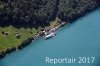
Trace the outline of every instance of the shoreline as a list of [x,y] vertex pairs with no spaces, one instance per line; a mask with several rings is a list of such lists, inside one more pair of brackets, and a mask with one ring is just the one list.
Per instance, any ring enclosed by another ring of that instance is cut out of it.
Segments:
[[[30,45],[30,43],[34,41],[41,36],[39,36],[39,32],[41,32],[41,30],[35,35],[30,37],[19,45],[19,46],[16,47],[18,48],[14,47],[10,48],[4,51],[0,51],[0,59],[4,58],[6,55],[7,54],[9,54],[14,51],[20,50],[29,45]],[[63,23],[59,24],[57,30],[61,27],[69,23],[65,22],[61,22]],[[57,27],[56,25],[54,28]],[[45,28],[44,29],[45,31]],[[52,29],[53,29],[53,28],[52,27]]]
[[[1,50],[0,53],[0,59],[4,58],[6,55],[7,54],[8,54],[14,51],[19,50],[27,46],[28,44],[29,46],[31,42],[37,40],[35,39],[40,37],[39,34],[40,30],[37,34],[31,37],[30,37],[19,45],[20,46],[9,48],[8,48],[4,51]],[[72,24],[74,19],[74,21],[83,16],[83,14],[80,14],[80,17],[79,15],[68,20],[70,21],[70,22],[61,22],[65,24],[60,24],[60,27],[59,25],[58,29],[69,23],[70,23],[71,21]],[[85,16],[86,14],[95,10],[100,6],[97,6],[95,7],[94,8],[89,10],[85,12],[84,13]],[[44,29],[45,29],[45,28],[44,27]]]

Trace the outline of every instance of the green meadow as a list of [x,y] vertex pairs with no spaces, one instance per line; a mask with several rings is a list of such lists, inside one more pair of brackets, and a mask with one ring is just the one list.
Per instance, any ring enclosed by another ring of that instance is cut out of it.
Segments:
[[[39,30],[38,30],[34,28],[33,29],[27,28],[22,28],[18,29],[12,26],[9,26],[4,28],[0,27],[0,51],[1,50],[6,50],[7,48],[16,47],[26,40],[31,36],[37,33]],[[17,39],[16,37],[16,33],[20,33],[21,35],[20,39]],[[4,32],[2,31],[8,32],[8,35],[3,35],[1,32]]]

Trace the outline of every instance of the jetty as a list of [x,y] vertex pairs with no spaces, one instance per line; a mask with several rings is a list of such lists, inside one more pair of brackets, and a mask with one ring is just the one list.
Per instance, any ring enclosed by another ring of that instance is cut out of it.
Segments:
[[66,24],[63,22],[61,23],[60,23],[53,28],[51,30],[50,26],[45,28],[44,30],[39,33],[39,36],[45,39],[49,39],[55,36],[57,32],[56,31],[62,26]]

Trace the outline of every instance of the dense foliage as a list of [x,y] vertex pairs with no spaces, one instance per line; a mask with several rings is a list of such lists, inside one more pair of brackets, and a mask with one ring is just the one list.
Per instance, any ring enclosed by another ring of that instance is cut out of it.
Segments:
[[39,25],[44,26],[44,24],[48,24],[50,22],[48,22],[50,18],[51,17],[54,10],[55,2],[57,0],[1,0],[0,5],[0,22],[2,22],[2,24],[7,24],[5,25],[10,24],[12,24],[16,26],[16,25],[18,26],[20,26],[18,25],[23,26],[27,25],[29,27],[33,25],[37,26]]
[[90,11],[99,5],[99,0],[60,0],[59,10],[58,13],[58,17],[61,19],[65,21],[69,21],[68,22],[77,18],[81,16]]
[[0,26],[11,25],[19,27],[19,26],[30,27],[37,26],[35,27],[48,25],[51,20],[55,19],[56,16],[57,18],[57,16],[62,20],[68,21],[69,20],[74,17],[81,15],[79,14],[84,14],[85,12],[86,11],[87,11],[94,8],[95,7],[99,4],[97,1],[98,0],[0,0]]

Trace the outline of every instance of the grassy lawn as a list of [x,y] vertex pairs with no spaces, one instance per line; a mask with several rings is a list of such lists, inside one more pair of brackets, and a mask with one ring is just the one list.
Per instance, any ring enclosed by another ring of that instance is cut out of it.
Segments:
[[58,18],[56,16],[56,19],[52,22],[50,24],[50,28],[54,28],[56,24],[57,26],[58,22]]
[[[12,47],[16,47],[21,44],[21,43],[27,39],[28,39],[28,37],[32,36],[34,33],[35,35],[37,31],[40,31],[33,28],[33,29],[26,28],[28,29],[22,28],[18,29],[14,27],[10,26],[9,27],[1,28],[0,26],[0,50],[6,50],[8,48]],[[15,35],[17,34],[15,33],[21,33],[22,34],[20,39],[17,39]],[[7,34],[6,36],[1,33],[2,32],[4,31],[8,32],[8,36]]]
[[[26,40],[31,36],[37,33],[41,28],[40,26],[40,28],[36,30],[34,27],[33,29],[27,28],[22,28],[18,29],[12,26],[7,26],[9,27],[3,27],[5,28],[0,27],[0,51],[4,51],[8,49],[7,48],[17,47],[23,42]],[[50,24],[50,28],[54,28],[56,24],[57,26],[58,23],[57,22],[58,18],[56,18],[55,21],[51,22]],[[21,33],[22,34],[20,38],[21,39],[17,39],[16,37],[16,33]],[[8,32],[8,36],[7,34],[6,36],[1,33],[2,32]]]

